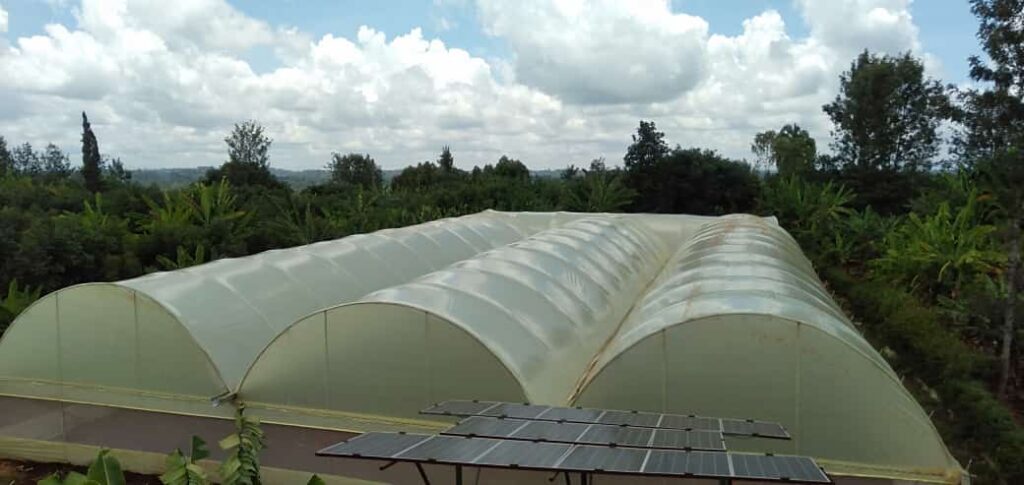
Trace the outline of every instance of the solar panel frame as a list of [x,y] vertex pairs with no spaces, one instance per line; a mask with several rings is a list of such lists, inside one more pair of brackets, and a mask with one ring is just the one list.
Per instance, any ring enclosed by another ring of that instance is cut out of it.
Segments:
[[[785,455],[766,455],[609,447],[576,444],[542,443],[499,439],[394,433],[367,433],[341,443],[325,448],[316,453],[321,456],[336,456],[393,462],[432,463],[460,466],[627,475],[634,476],[712,478],[818,484],[833,483],[811,458]],[[377,450],[404,446],[415,443],[403,451],[389,456],[359,448],[365,445]],[[447,451],[442,448],[453,443],[456,450]],[[728,465],[728,473],[723,473],[723,463]]]
[[[471,401],[452,400],[440,402],[420,412],[429,415],[502,417],[543,421],[568,422],[595,424],[623,425],[647,428],[720,431],[727,435],[748,436],[764,438],[790,440],[791,436],[781,424],[747,419],[720,418],[692,415],[597,409],[591,408],[576,408],[487,401]],[[471,412],[465,410],[483,408],[482,412]]]

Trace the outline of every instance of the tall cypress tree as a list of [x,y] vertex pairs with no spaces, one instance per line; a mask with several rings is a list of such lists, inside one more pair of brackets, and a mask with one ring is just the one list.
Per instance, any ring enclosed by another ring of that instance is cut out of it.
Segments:
[[82,173],[85,183],[86,188],[92,192],[99,192],[102,188],[102,177],[101,160],[96,137],[92,130],[85,111],[82,114],[83,124],[82,147]]

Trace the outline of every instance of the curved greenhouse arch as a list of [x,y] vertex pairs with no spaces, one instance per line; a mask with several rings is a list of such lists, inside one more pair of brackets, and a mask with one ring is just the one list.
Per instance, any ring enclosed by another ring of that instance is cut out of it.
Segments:
[[[820,459],[830,472],[848,475],[896,478],[916,476],[947,482],[961,475],[960,468],[929,419],[885,360],[867,343],[826,292],[801,253],[788,249],[790,238],[781,228],[752,217],[730,216],[706,226],[670,260],[664,272],[639,301],[609,346],[600,354],[573,398],[576,405],[746,418],[780,422],[792,433],[793,441],[767,442],[728,438],[729,449],[804,454]],[[754,248],[765,248],[764,241],[778,241],[781,249],[743,251],[747,241]]]
[[255,410],[271,419],[302,421],[300,414],[334,413],[355,429],[386,429],[393,418],[415,420],[419,410],[436,401],[450,399],[488,399],[563,404],[594,354],[613,334],[633,303],[660,269],[667,255],[662,243],[631,221],[583,218],[455,264],[401,285],[377,291],[356,302],[317,312],[292,326],[264,350],[244,379],[238,393]]
[[115,283],[87,283],[66,288],[45,296],[26,309],[15,321],[0,340],[0,367],[5,375],[0,380],[0,393],[7,395],[19,395],[48,399],[103,403],[135,408],[167,409],[185,414],[224,414],[210,407],[210,397],[227,393],[230,389],[209,354],[163,303],[140,291]]
[[320,309],[357,300],[365,294],[405,282],[485,251],[517,241],[533,232],[502,213],[486,212],[279,250],[273,250],[246,257],[222,259],[201,265],[112,283],[92,283],[65,288],[45,296],[16,318],[0,342],[0,394],[17,397],[69,400],[113,406],[134,407],[187,414],[229,415],[231,409],[210,407],[210,399],[236,391],[245,372],[268,343],[299,318]]

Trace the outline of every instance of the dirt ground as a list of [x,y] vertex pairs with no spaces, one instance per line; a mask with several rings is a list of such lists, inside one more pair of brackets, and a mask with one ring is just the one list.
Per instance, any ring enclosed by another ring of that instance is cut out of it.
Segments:
[[[39,481],[56,472],[64,474],[70,471],[77,471],[84,474],[87,468],[55,463],[43,463],[12,461],[0,459],[0,485],[34,485]],[[130,485],[160,485],[158,477],[132,473],[125,473],[126,483]]]

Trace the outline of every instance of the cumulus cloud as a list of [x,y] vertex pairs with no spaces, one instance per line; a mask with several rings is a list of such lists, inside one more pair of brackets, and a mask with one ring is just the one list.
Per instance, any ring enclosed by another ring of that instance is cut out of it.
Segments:
[[[796,121],[820,137],[829,132],[820,108],[835,92],[837,76],[862,47],[895,52],[919,47],[907,0],[799,1],[811,35],[792,39],[780,13],[771,10],[744,21],[739,36],[711,34],[704,20],[671,10],[667,1],[560,0],[509,2],[478,0],[477,9],[483,29],[506,42],[512,56],[488,60],[424,35],[419,28],[393,36],[369,26],[315,38],[300,30],[251,18],[222,0],[186,0],[170,14],[153,0],[85,0],[74,6],[75,25],[47,24],[40,35],[0,41],[0,100],[0,132],[11,142],[58,143],[71,153],[78,149],[78,112],[88,110],[104,152],[121,157],[132,167],[216,165],[224,159],[223,137],[236,120],[260,118],[275,138],[274,165],[285,168],[322,167],[332,151],[366,151],[391,168],[436,157],[441,144],[453,145],[458,164],[491,163],[506,151],[536,168],[564,166],[602,156],[618,162],[638,119],[654,119],[674,143],[716,148],[731,156],[746,156],[753,133]],[[257,72],[246,60],[248,51],[259,46],[279,57],[277,67]],[[833,32],[842,23],[847,32]]]
[[812,38],[845,55],[849,55],[865,49],[893,54],[910,50],[918,50],[920,46],[918,39],[918,27],[914,24],[910,10],[911,0],[844,0],[838,1],[798,0],[798,4],[811,30]]
[[6,33],[8,29],[8,16],[9,18],[8,12],[4,9],[2,5],[0,5],[0,33]]
[[514,62],[519,81],[574,103],[623,103],[668,101],[698,84],[704,71],[705,47],[708,26],[704,19],[671,11],[668,0],[638,0],[626,2],[611,0],[584,1],[580,0],[526,0],[511,2],[496,0],[479,0],[478,6],[482,23],[488,33],[508,41],[516,55]]

